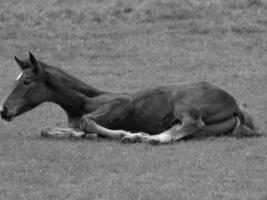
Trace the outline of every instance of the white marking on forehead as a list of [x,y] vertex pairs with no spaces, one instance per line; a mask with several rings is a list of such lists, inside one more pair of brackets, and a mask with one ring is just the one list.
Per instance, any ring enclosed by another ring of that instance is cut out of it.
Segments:
[[17,82],[21,77],[23,73],[20,73],[16,79]]

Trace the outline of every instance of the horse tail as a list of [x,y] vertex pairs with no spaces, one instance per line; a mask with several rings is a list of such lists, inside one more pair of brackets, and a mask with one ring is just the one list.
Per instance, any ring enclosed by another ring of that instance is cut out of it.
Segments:
[[252,118],[244,106],[240,106],[236,114],[236,119],[237,121],[234,129],[232,133],[234,136],[241,137],[248,137],[259,136],[261,135],[258,131],[253,122]]

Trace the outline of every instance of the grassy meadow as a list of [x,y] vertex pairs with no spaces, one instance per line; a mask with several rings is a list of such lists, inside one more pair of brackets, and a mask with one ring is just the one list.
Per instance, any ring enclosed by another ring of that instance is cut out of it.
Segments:
[[0,199],[8,199],[34,200],[38,199],[91,200],[201,200],[267,200],[267,64],[267,0],[261,0],[64,0],[49,0],[45,1],[31,0],[0,0],[0,101],[4,99],[11,89],[14,81],[20,71],[12,56],[24,58],[31,52],[38,58],[47,63],[60,67],[95,87],[111,91],[132,92],[156,85],[180,82],[207,80],[229,91],[239,102],[246,104],[263,136],[251,138],[238,138],[227,136],[189,139],[171,145],[153,146],[142,144],[121,144],[117,141],[59,140],[49,140],[40,137],[40,130],[46,126],[67,126],[66,117],[60,108],[53,104],[44,104],[36,109],[21,116],[10,123],[0,120]]

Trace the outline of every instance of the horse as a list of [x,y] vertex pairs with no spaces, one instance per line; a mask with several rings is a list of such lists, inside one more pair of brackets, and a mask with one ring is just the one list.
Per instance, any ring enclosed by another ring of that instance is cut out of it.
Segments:
[[47,137],[64,138],[95,138],[98,136],[102,136],[106,138],[122,140],[120,142],[143,142],[151,144],[166,144],[177,141],[194,134],[203,133],[217,134],[217,133],[250,134],[257,133],[250,115],[239,107],[234,97],[224,90],[206,81],[199,82],[164,85],[153,87],[140,91],[129,93],[119,93],[106,91],[95,88],[85,83],[57,67],[52,66],[36,59],[32,53],[29,53],[29,57],[25,60],[21,60],[14,56],[14,58],[22,72],[15,81],[14,88],[1,106],[1,118],[7,121],[11,121],[16,117],[32,109],[45,102],[51,102],[57,104],[64,110],[67,115],[68,123],[69,128],[50,128],[43,130],[41,136]]

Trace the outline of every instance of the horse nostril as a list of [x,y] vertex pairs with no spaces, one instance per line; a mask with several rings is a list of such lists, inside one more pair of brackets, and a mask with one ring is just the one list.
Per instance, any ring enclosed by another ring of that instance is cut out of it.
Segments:
[[7,108],[5,106],[1,106],[0,108],[0,112],[1,116],[3,116],[7,114]]
[[7,121],[11,121],[13,117],[13,115],[9,113],[8,108],[4,106],[0,109],[0,112],[1,118]]

